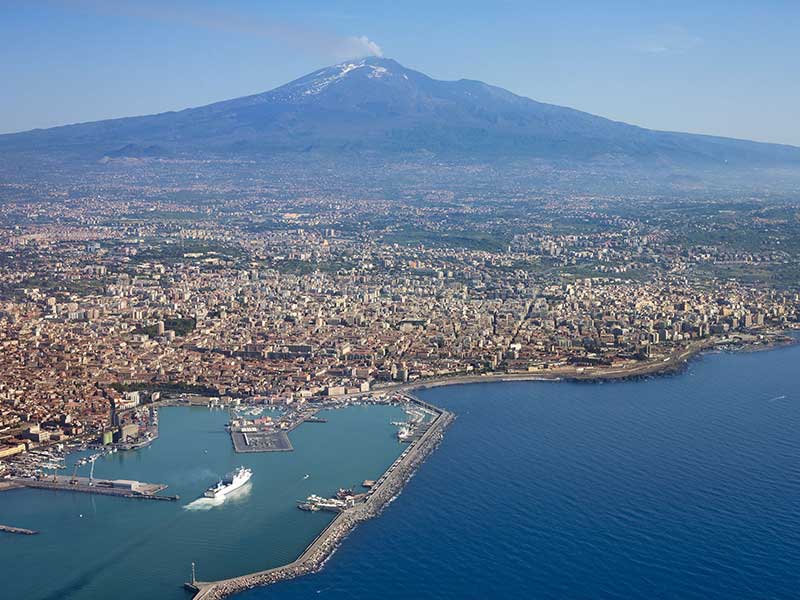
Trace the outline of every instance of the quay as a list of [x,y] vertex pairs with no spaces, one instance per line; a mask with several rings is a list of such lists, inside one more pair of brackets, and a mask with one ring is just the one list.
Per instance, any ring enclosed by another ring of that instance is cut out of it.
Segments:
[[250,574],[212,582],[197,581],[192,567],[192,580],[184,584],[185,588],[195,593],[193,600],[218,600],[251,588],[268,585],[318,571],[343,540],[358,523],[376,517],[389,502],[397,495],[416,469],[438,445],[442,439],[444,430],[454,419],[454,414],[422,401],[408,394],[402,394],[402,399],[432,412],[435,416],[418,438],[412,441],[386,471],[363,496],[364,500],[340,512],[303,552],[297,559],[285,565]]
[[116,496],[131,498],[175,501],[180,498],[177,496],[158,496],[157,494],[169,487],[164,484],[157,484],[128,480],[118,480],[92,479],[84,477],[50,476],[39,478],[16,478],[12,481],[19,486],[38,489],[44,489]]
[[321,409],[320,407],[307,407],[300,411],[278,421],[276,425],[263,428],[250,425],[246,425],[235,427],[230,427],[230,435],[235,452],[240,453],[275,452],[293,451],[293,447],[287,434],[305,422],[324,423],[328,420],[316,416]]
[[9,479],[4,480],[0,480],[0,492],[7,490],[19,488],[23,486]]
[[235,452],[240,453],[269,452],[275,452],[292,451],[293,447],[289,439],[287,434],[284,430],[268,431],[232,431],[230,433]]
[[4,532],[8,533],[26,535],[35,535],[40,532],[34,530],[23,528],[14,527],[0,524],[0,532]]

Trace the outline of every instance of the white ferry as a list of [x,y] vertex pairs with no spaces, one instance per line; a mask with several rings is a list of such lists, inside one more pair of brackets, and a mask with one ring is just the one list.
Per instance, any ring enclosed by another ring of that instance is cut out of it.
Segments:
[[215,485],[207,489],[204,494],[205,497],[216,499],[223,498],[231,492],[239,488],[249,481],[252,475],[252,471],[242,466],[228,474]]

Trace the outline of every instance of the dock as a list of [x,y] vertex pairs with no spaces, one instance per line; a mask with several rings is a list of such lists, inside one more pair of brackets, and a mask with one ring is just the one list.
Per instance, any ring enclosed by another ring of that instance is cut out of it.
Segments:
[[0,480],[0,492],[7,490],[15,489],[24,487],[20,485],[9,479],[4,480]]
[[276,430],[274,431],[232,431],[230,433],[234,449],[238,453],[271,452],[277,452],[292,451],[293,447],[289,438],[284,430]]
[[321,409],[320,407],[308,407],[297,413],[293,413],[289,416],[268,427],[258,427],[251,425],[230,428],[231,439],[235,452],[240,453],[275,452],[284,452],[293,451],[293,447],[287,434],[306,422],[315,423],[326,423],[327,419],[316,416]]
[[91,479],[84,477],[49,476],[40,478],[16,478],[12,481],[20,486],[30,488],[115,496],[130,498],[174,501],[178,500],[179,496],[158,496],[157,494],[169,487],[164,484],[147,483],[130,480],[121,480]]
[[23,528],[14,527],[0,524],[0,532],[4,532],[13,534],[28,535],[35,535],[40,532],[34,530]]

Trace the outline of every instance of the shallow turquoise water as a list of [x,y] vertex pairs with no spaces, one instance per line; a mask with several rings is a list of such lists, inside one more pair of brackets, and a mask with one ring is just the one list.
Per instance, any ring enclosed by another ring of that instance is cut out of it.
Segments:
[[[144,598],[181,600],[189,596],[180,587],[190,576],[190,562],[196,561],[198,579],[213,580],[271,567],[294,559],[332,518],[330,513],[305,513],[296,509],[296,502],[312,493],[331,494],[339,487],[355,485],[368,478],[377,478],[402,450],[390,422],[404,416],[400,407],[358,406],[324,413],[329,423],[306,423],[289,435],[296,450],[288,453],[235,454],[224,428],[228,413],[200,408],[161,408],[160,416],[161,437],[148,449],[111,455],[96,462],[95,477],[132,479],[169,484],[168,493],[182,496],[178,503],[149,501],[40,490],[16,490],[0,493],[0,522],[42,531],[38,536],[0,535],[0,598],[95,600]],[[251,482],[221,505],[195,500],[225,472],[242,463],[255,471]]]

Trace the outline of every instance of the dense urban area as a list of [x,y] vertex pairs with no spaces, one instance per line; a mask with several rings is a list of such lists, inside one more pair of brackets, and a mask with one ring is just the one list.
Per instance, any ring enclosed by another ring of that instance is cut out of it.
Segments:
[[148,432],[147,412],[124,424],[113,416],[166,394],[193,393],[228,400],[298,406],[410,382],[472,376],[583,377],[648,373],[701,348],[720,343],[766,344],[798,323],[800,276],[800,204],[784,197],[709,197],[696,192],[663,197],[543,192],[535,194],[498,185],[441,187],[406,178],[404,187],[378,189],[356,182],[349,189],[337,178],[302,184],[277,177],[228,184],[224,177],[197,174],[193,180],[169,176],[171,164],[154,174],[144,165],[121,165],[96,178],[62,184],[22,183],[2,185],[0,212],[0,459],[73,438],[132,441]]

